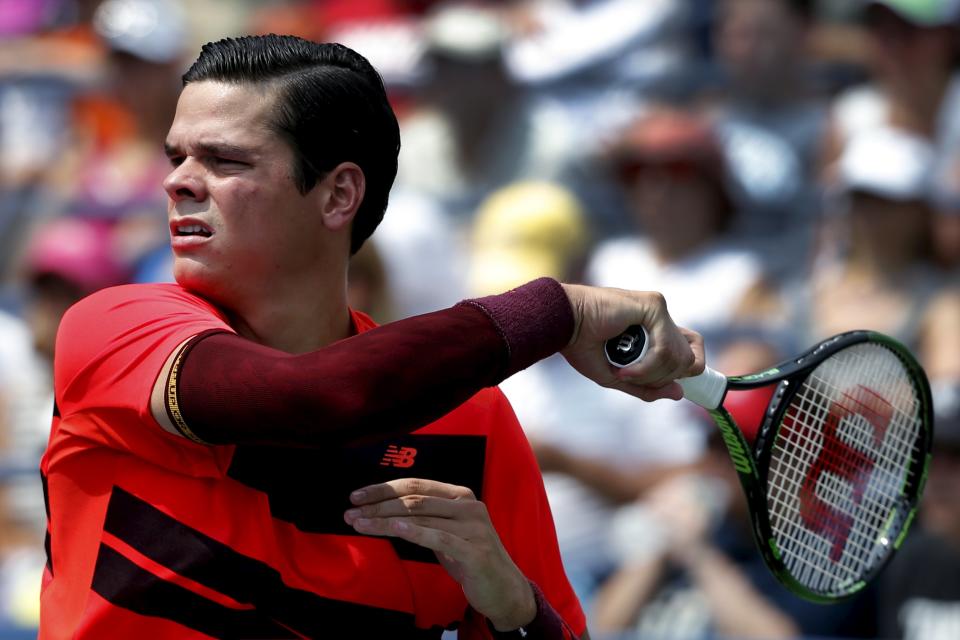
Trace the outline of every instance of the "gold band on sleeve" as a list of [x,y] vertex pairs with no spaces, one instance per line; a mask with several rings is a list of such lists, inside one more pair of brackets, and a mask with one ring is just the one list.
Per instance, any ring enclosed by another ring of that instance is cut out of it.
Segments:
[[195,337],[181,347],[172,365],[167,379],[166,390],[166,403],[167,414],[177,430],[185,437],[197,443],[207,445],[211,444],[198,437],[189,427],[183,417],[179,407],[178,394],[178,383],[180,368],[188,346],[197,338]]

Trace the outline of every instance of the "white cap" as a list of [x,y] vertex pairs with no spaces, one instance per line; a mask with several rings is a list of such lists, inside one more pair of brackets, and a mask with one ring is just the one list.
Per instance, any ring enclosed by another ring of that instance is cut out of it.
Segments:
[[492,9],[466,2],[455,1],[441,4],[424,20],[424,36],[428,50],[461,60],[481,60],[494,59],[499,56],[510,35],[504,20]]
[[182,55],[187,33],[182,7],[174,0],[106,0],[98,6],[93,18],[93,27],[111,48],[128,53],[149,62],[160,63],[174,62]]
[[935,161],[935,153],[930,143],[920,136],[891,127],[870,128],[857,133],[850,139],[839,160],[838,173],[841,190],[867,193],[897,201],[926,200],[930,194],[930,181]]

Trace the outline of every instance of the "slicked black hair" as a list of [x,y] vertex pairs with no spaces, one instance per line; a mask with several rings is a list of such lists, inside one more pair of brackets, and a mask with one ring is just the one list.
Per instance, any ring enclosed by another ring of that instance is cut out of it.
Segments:
[[351,228],[351,254],[356,252],[382,220],[396,172],[400,141],[397,119],[387,99],[382,79],[366,58],[341,44],[312,42],[298,37],[270,35],[224,39],[204,45],[198,58],[182,77],[183,85],[206,80],[240,84],[261,84],[277,92],[271,127],[290,144],[295,156],[294,180],[301,193],[307,193],[324,175],[343,162],[354,162],[362,169],[366,182],[366,191]]

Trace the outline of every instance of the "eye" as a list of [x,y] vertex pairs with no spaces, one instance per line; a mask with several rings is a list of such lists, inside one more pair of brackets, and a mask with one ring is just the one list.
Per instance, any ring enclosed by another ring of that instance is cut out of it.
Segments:
[[178,167],[182,164],[184,160],[184,156],[169,156],[169,160],[172,167]]
[[237,169],[249,166],[248,163],[235,159],[220,157],[212,157],[211,162],[216,166],[223,169]]

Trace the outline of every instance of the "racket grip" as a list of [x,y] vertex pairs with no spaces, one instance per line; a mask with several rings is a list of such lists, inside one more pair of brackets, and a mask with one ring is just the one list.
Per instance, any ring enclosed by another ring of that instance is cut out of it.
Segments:
[[722,403],[727,386],[727,378],[722,374],[706,366],[704,372],[696,376],[677,380],[683,390],[685,398],[709,410],[715,409]]
[[[683,389],[685,398],[707,409],[716,409],[722,401],[726,390],[727,378],[721,373],[706,367],[703,373],[689,378],[684,378],[677,381]],[[649,346],[649,338],[645,328],[639,325],[633,325],[618,336],[607,341],[605,348],[606,359],[616,367],[625,367],[640,361],[645,355]]]

